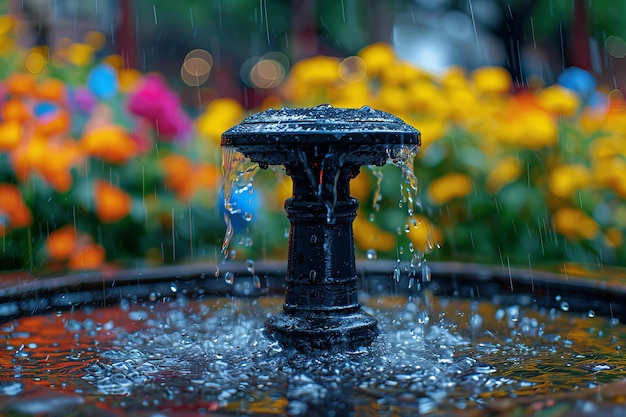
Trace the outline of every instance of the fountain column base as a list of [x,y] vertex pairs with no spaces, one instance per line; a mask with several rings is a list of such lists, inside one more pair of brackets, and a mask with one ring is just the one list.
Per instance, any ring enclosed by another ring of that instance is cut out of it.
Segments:
[[269,333],[285,347],[292,348],[305,352],[322,351],[352,351],[365,346],[369,346],[379,333],[376,319],[360,309],[354,312],[338,315],[312,314],[307,317],[292,315],[283,311],[269,318],[266,322],[266,327]]

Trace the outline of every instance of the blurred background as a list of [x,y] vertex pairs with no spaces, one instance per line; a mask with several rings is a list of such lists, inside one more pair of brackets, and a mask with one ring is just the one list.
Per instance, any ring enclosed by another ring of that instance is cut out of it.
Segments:
[[[105,36],[99,55],[118,53],[126,66],[136,68],[143,72],[158,71],[183,92],[191,103],[199,96],[185,87],[201,87],[201,97],[227,96],[237,98],[252,108],[265,98],[263,90],[277,87],[281,83],[255,80],[250,71],[262,58],[271,59],[282,67],[274,70],[284,77],[293,62],[320,54],[341,57],[354,55],[365,46],[377,42],[392,43],[399,57],[429,71],[440,72],[455,64],[470,70],[483,65],[504,66],[511,74],[516,85],[525,86],[537,79],[549,84],[566,68],[575,66],[594,73],[601,82],[623,90],[626,74],[626,27],[623,23],[626,12],[626,2],[578,0],[316,0],[299,1],[277,0],[208,0],[204,1],[184,0],[174,2],[160,0],[9,0],[8,10],[28,24],[20,34],[20,41],[24,46],[45,45],[51,47],[68,39],[78,42],[90,31],[97,30]],[[209,70],[196,80],[185,80],[184,57],[194,49],[205,49]]]
[[[599,267],[626,264],[626,104],[623,93],[626,86],[626,2],[581,0],[175,0],[2,0],[0,10],[0,270],[62,271],[204,260],[286,258],[288,227],[281,202],[291,195],[290,181],[278,170],[261,170],[254,179],[254,191],[235,195],[240,213],[226,213],[223,207],[221,133],[253,112],[272,107],[305,107],[326,103],[341,107],[371,106],[394,114],[421,130],[423,146],[413,166],[419,182],[414,215],[398,204],[396,192],[403,180],[399,169],[365,170],[353,181],[351,192],[362,204],[353,230],[360,258],[410,259],[422,266],[424,259],[478,261],[502,266],[583,263]],[[229,247],[222,247],[227,218],[236,229]]]

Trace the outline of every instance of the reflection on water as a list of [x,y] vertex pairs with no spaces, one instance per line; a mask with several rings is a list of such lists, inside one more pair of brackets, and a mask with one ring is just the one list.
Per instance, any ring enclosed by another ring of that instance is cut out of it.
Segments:
[[[592,388],[623,378],[626,360],[620,351],[626,337],[625,327],[606,318],[575,315],[554,309],[528,309],[515,306],[501,307],[486,303],[435,298],[429,301],[390,296],[366,300],[365,305],[379,318],[382,334],[369,350],[311,357],[285,350],[265,336],[263,324],[266,318],[280,309],[282,299],[271,297],[248,299],[213,298],[195,302],[182,297],[167,303],[122,303],[117,307],[50,314],[25,318],[4,324],[0,330],[0,412],[26,415],[77,410],[90,415],[105,415],[105,409],[118,415],[136,415],[141,410],[176,415],[180,413],[278,415],[366,415],[475,415],[489,410],[493,415],[510,415],[511,408],[526,407],[529,416],[536,410],[559,406],[575,408],[583,415],[620,398],[625,390],[605,387],[603,403]],[[625,412],[613,403],[611,412]]]

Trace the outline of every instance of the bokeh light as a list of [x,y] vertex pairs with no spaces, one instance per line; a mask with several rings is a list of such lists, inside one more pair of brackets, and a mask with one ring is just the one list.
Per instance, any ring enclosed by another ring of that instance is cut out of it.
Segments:
[[341,61],[339,68],[339,75],[341,79],[347,82],[357,82],[362,81],[366,77],[367,73],[367,65],[365,61],[360,57],[356,56],[350,56]]
[[43,54],[41,50],[37,49],[33,49],[26,58],[25,62],[25,66],[27,70],[31,73],[35,74],[41,72],[45,68],[47,61],[47,57]]
[[608,53],[612,56],[616,58],[624,58],[626,55],[626,41],[620,37],[612,35],[608,36],[605,42],[605,46]]
[[285,77],[289,66],[289,60],[285,54],[278,52],[270,52],[260,57],[251,57],[244,62],[240,70],[240,75],[243,82],[250,87],[261,89],[272,89],[277,87],[281,84]]
[[195,87],[202,85],[208,80],[213,64],[213,57],[209,52],[203,49],[194,49],[187,54],[181,67],[181,77],[185,84]]

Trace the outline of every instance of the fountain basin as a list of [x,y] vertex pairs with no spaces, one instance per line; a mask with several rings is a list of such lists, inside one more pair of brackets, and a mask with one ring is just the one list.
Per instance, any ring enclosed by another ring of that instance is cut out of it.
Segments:
[[[215,265],[205,264],[88,273],[50,277],[35,277],[29,274],[2,276],[0,293],[2,321],[0,336],[6,347],[1,353],[0,411],[29,414],[27,404],[37,403],[59,409],[79,409],[94,415],[133,415],[228,414],[267,415],[359,415],[386,410],[397,415],[414,415],[418,412],[436,415],[509,415],[516,410],[539,416],[539,409],[562,408],[587,416],[586,410],[603,410],[604,415],[621,415],[625,410],[619,399],[625,390],[621,378],[625,364],[620,351],[626,332],[621,324],[626,316],[621,300],[626,290],[616,274],[561,275],[547,272],[495,268],[463,264],[432,264],[432,282],[422,284],[422,293],[408,288],[406,275],[398,283],[392,274],[394,264],[382,261],[364,261],[357,264],[358,284],[365,311],[377,314],[381,333],[369,348],[309,356],[281,346],[267,336],[263,321],[281,308],[285,266],[271,262],[255,264],[263,286],[258,289],[244,264],[220,265],[221,277],[214,277]],[[227,270],[236,275],[232,286],[222,278]]]

